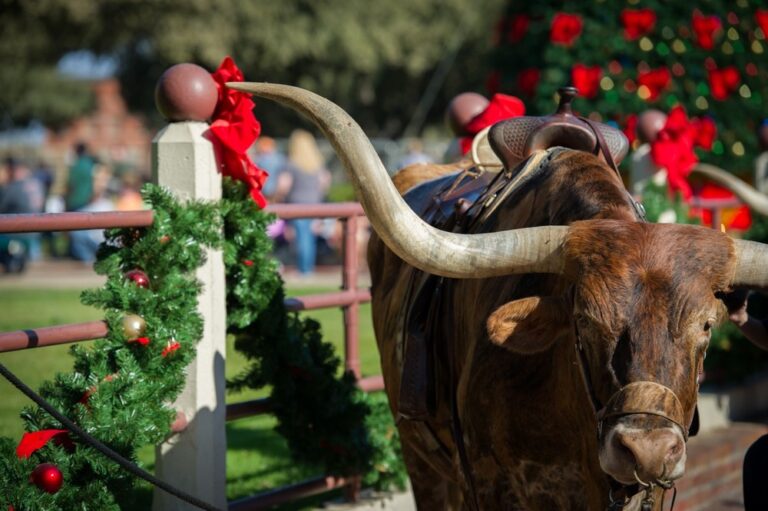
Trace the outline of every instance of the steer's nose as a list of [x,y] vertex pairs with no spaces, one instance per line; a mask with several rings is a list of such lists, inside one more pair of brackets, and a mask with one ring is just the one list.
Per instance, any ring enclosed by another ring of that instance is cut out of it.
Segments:
[[678,466],[685,451],[683,439],[681,435],[671,428],[660,428],[662,429],[617,431],[614,440],[618,447],[633,458],[637,473],[637,477],[643,482],[652,482],[663,478],[668,479],[680,476]]

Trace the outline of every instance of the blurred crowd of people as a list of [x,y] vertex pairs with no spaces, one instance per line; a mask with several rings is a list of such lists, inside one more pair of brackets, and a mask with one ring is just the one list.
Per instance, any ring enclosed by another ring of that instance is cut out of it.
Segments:
[[[326,200],[331,181],[331,176],[324,158],[312,134],[304,130],[294,130],[288,140],[287,155],[278,150],[276,142],[268,137],[262,137],[257,142],[256,164],[267,171],[270,175],[262,191],[270,202],[298,204],[317,204]],[[277,242],[292,245],[294,249],[297,271],[303,275],[311,275],[316,269],[318,243],[327,240],[326,224],[320,220],[301,218],[286,222],[280,221],[270,227],[269,233]]]
[[[44,161],[8,156],[0,163],[0,214],[126,211],[146,208],[139,192],[145,178],[134,170],[123,170],[99,158],[91,152],[85,143],[80,142],[74,146],[65,172],[57,173]],[[259,138],[254,148],[256,164],[270,174],[262,191],[270,203],[313,204],[326,202],[331,184],[331,172],[314,136],[306,130],[298,129],[293,131],[282,151],[274,139],[264,136]],[[341,222],[334,218],[321,219],[301,218],[286,221],[278,220],[268,230],[276,245],[276,255],[287,265],[294,265],[299,275],[310,276],[315,272],[317,264],[337,264],[341,261],[342,235]],[[0,234],[0,273],[14,273],[22,271],[28,263],[47,258],[75,260],[90,264],[94,261],[99,244],[104,240],[102,229],[85,231]],[[420,140],[410,140],[398,164],[398,169],[413,164],[428,163],[435,161],[424,152]],[[359,259],[364,261],[364,252],[369,232],[368,223],[364,217],[358,220],[358,235]]]
[[[41,160],[33,163],[13,156],[7,156],[0,167],[0,214],[79,212],[91,212],[144,209],[144,205],[140,193],[143,178],[132,169],[118,172],[110,165],[91,154],[84,143],[78,143],[73,149],[72,162],[62,183],[57,183],[52,168]],[[22,271],[28,262],[38,261],[44,257],[59,258],[69,258],[87,263],[94,262],[98,246],[104,238],[101,229],[63,233],[40,233],[0,234],[0,264],[7,274]]]

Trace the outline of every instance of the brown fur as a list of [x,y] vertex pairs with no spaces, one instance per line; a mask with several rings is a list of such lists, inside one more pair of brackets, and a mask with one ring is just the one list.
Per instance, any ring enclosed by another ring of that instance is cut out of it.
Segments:
[[[415,424],[404,420],[398,425],[419,510],[460,509],[470,496],[449,428],[448,388],[456,388],[458,409],[481,510],[606,509],[609,483],[598,462],[597,423],[581,379],[574,348],[574,329],[570,327],[553,339],[541,339],[550,348],[514,351],[516,342],[532,343],[536,339],[518,337],[531,329],[503,330],[504,304],[531,296],[554,297],[567,303],[568,316],[552,324],[579,324],[595,389],[604,404],[621,385],[640,379],[658,381],[678,394],[688,421],[696,399],[695,374],[709,335],[703,325],[723,309],[713,293],[726,288],[734,259],[732,245],[727,236],[701,227],[640,224],[617,176],[592,155],[570,150],[553,160],[548,173],[514,202],[502,205],[489,228],[496,231],[539,225],[572,225],[566,247],[568,275],[527,275],[488,279],[446,280],[443,287],[442,334],[434,341],[452,352],[454,380],[448,381],[444,366],[437,367],[442,391],[434,420],[428,424],[438,436],[437,445]],[[415,270],[398,258],[374,234],[369,245],[374,324],[390,406],[396,417],[401,357],[398,349],[408,285]],[[493,316],[499,321],[489,334],[486,322]],[[439,442],[451,453],[447,458],[439,455]],[[451,494],[450,488],[459,488],[461,495]],[[544,328],[537,335],[553,335]]]

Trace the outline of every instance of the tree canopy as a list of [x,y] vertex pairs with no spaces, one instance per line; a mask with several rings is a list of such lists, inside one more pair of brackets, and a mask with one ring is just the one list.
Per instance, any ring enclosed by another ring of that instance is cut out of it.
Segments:
[[[433,74],[445,59],[454,59],[430,111],[431,119],[438,119],[446,102],[458,92],[482,89],[487,71],[485,57],[490,47],[492,28],[504,4],[503,0],[391,0],[383,3],[364,0],[296,0],[239,2],[235,0],[37,0],[1,0],[3,14],[0,18],[0,58],[4,71],[0,79],[0,114],[7,122],[22,123],[34,117],[54,126],[89,108],[86,86],[55,73],[57,61],[68,52],[85,49],[116,58],[124,95],[132,108],[154,116],[153,94],[155,82],[164,69],[178,62],[195,62],[213,71],[224,56],[231,55],[243,70],[247,80],[282,82],[305,87],[332,99],[350,112],[371,135],[401,135]],[[274,132],[286,132],[288,124],[277,119],[275,108],[259,101],[258,116]]]

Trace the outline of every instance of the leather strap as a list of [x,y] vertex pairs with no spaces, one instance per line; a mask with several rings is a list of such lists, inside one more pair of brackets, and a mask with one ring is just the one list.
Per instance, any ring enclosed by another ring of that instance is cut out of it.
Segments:
[[[606,162],[614,171],[621,182],[623,183],[618,167],[615,162],[611,153],[607,148],[608,146],[601,131],[597,127],[594,122],[586,118],[581,117],[579,118],[588,125],[595,135],[596,139],[596,143],[594,153],[596,155],[602,154]],[[643,206],[638,202],[634,198],[628,190],[626,190],[629,199],[639,219],[643,222],[647,222],[645,210]]]

